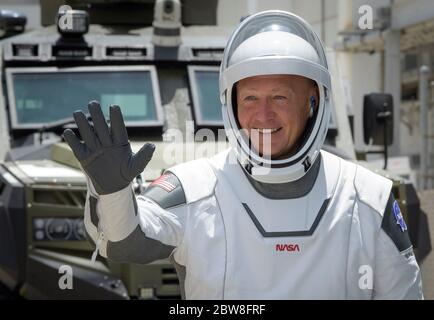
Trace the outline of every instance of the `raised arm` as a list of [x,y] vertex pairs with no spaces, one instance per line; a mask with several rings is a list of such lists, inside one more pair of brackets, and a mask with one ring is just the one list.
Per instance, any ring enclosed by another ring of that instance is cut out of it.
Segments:
[[[107,124],[98,102],[92,101],[88,106],[94,126],[89,123],[81,110],[74,113],[74,118],[83,141],[79,140],[72,130],[68,129],[64,132],[65,141],[69,144],[80,163],[87,177],[88,185],[88,192],[85,209],[85,221],[86,231],[102,256],[118,261],[125,262],[145,263],[158,259],[168,257],[173,250],[182,235],[182,229],[184,213],[179,210],[179,215],[166,210],[166,200],[143,196],[136,197],[131,186],[132,180],[142,172],[151,158],[155,148],[153,144],[146,143],[135,155],[132,151],[120,108],[116,106],[110,106],[110,129]],[[172,182],[180,187],[179,182]],[[162,203],[161,207],[158,201]]]

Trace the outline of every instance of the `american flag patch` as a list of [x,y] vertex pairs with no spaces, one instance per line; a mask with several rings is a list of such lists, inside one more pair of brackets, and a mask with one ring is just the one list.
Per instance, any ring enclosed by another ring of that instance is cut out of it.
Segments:
[[173,177],[172,178],[170,174],[164,174],[152,182],[149,186],[157,186],[163,189],[168,192],[174,191],[173,190],[177,187],[171,181]]

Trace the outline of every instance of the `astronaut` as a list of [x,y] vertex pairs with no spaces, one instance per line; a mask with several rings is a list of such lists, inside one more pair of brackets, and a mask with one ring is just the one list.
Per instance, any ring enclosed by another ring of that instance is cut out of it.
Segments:
[[324,49],[318,37],[302,18],[287,12],[273,10],[257,13],[245,19],[232,34],[225,49],[220,70],[220,95],[224,123],[230,145],[229,149],[212,157],[190,161],[170,168],[137,197],[132,190],[132,180],[142,172],[152,157],[155,146],[148,143],[133,155],[119,106],[110,107],[110,129],[97,102],[90,102],[89,109],[94,125],[93,130],[82,111],[73,113],[83,142],[78,139],[70,129],[63,133],[88,178],[88,194],[85,210],[86,231],[96,244],[96,253],[119,262],[147,263],[157,259],[170,258],[177,270],[184,299],[422,299],[420,272],[400,209],[391,192],[392,182],[358,165],[321,150],[328,128],[331,104],[331,85]]

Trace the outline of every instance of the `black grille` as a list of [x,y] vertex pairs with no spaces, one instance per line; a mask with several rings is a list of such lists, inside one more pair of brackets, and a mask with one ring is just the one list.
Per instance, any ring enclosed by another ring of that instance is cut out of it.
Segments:
[[34,190],[33,197],[33,202],[40,204],[63,205],[72,206],[83,208],[85,204],[85,195],[86,195],[84,191],[64,190]]
[[163,268],[161,269],[162,277],[162,284],[165,285],[179,285],[179,281],[175,270],[174,268]]

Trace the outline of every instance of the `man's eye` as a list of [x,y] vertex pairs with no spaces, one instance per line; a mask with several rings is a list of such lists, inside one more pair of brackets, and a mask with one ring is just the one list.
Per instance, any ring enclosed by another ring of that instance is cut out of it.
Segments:
[[248,96],[243,99],[246,101],[254,101],[258,99],[254,96]]
[[288,99],[284,96],[277,95],[277,96],[272,97],[276,100],[284,100]]

